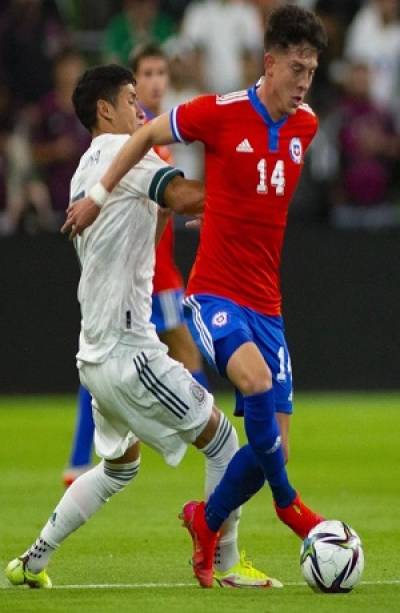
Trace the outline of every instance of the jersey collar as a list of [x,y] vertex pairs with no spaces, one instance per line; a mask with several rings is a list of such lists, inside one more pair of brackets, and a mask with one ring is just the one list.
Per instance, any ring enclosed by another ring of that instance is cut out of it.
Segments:
[[275,122],[271,117],[267,109],[257,95],[256,91],[259,85],[259,81],[255,85],[247,90],[249,101],[255,110],[262,118],[268,128],[269,138],[269,151],[277,151],[278,147],[279,131],[281,127],[285,124],[289,116],[285,114],[282,118]]

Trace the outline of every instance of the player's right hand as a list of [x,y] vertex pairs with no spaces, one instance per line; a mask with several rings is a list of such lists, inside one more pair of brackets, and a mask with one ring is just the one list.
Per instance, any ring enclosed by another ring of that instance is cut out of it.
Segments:
[[82,233],[86,228],[92,224],[100,213],[100,209],[91,198],[86,197],[69,204],[67,211],[67,218],[61,229],[61,233],[65,234],[65,233],[69,232],[69,239],[71,240]]

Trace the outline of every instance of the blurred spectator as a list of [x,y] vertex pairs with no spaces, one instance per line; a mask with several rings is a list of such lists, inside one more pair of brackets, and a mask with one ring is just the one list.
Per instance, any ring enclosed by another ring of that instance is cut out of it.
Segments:
[[75,51],[67,50],[56,59],[54,66],[54,89],[41,99],[39,105],[39,119],[33,135],[33,156],[36,168],[40,178],[47,184],[54,213],[56,218],[62,216],[69,201],[69,184],[81,156],[90,144],[90,136],[85,130],[75,115],[72,103],[72,94],[76,83],[85,68],[85,64],[81,55]]
[[399,0],[369,0],[356,15],[349,28],[346,39],[346,56],[350,61],[363,62],[367,64],[371,70],[370,89],[373,101],[386,108],[398,109],[398,104],[400,76],[400,37]]
[[246,75],[259,76],[262,66],[263,32],[258,13],[255,7],[249,2],[226,0],[203,0],[199,2],[192,2],[188,7],[182,22],[182,34],[195,45],[198,55],[198,66],[197,73],[202,78],[204,90],[223,93],[240,89],[251,84],[246,79]]
[[59,16],[55,3],[51,1],[39,0],[13,0],[2,18],[0,44],[0,55],[3,66],[4,76],[12,94],[14,105],[18,107],[36,102],[43,95],[51,88],[51,68],[53,59],[67,43],[68,37],[66,30]]
[[162,43],[175,32],[175,24],[171,18],[159,10],[159,0],[124,0],[123,5],[123,10],[112,19],[107,28],[105,34],[105,43],[104,54],[107,62],[114,62],[128,65],[130,54],[133,48],[140,44],[151,41]]
[[320,9],[328,12],[332,14],[335,13],[337,17],[347,23],[353,18],[355,13],[359,10],[360,6],[364,4],[365,0],[297,0],[298,4],[310,10],[314,10],[318,13]]
[[[162,101],[163,111],[168,111],[178,105],[200,94],[195,77],[195,52],[193,46],[182,38],[177,36],[169,39],[163,47],[169,59],[169,66],[170,82],[169,87]],[[201,179],[203,176],[203,158],[202,151],[203,145],[199,143],[194,143],[189,146],[179,143],[170,146],[174,157],[176,166],[180,168],[184,171],[186,177],[192,179]]]
[[191,0],[160,0],[160,7],[163,12],[167,13],[172,16],[176,23],[180,22],[187,7]]
[[335,104],[338,97],[338,88],[337,81],[342,80],[343,59],[342,61],[346,22],[344,17],[336,3],[331,0],[316,0],[314,9],[323,23],[328,36],[328,47],[324,53],[320,56],[318,69],[315,74],[311,96],[311,103],[314,109],[320,116],[329,111]]
[[397,223],[398,212],[391,202],[392,193],[393,163],[399,152],[399,139],[394,130],[393,116],[376,105],[369,94],[371,74],[367,65],[360,63],[349,64],[345,86],[345,95],[339,106],[338,138],[337,142],[341,163],[341,174],[338,192],[338,204],[333,211],[333,223],[342,226],[385,226]]
[[8,232],[8,225],[7,204],[7,187],[8,165],[8,160],[7,149],[12,128],[10,96],[8,89],[3,83],[0,87],[0,235]]

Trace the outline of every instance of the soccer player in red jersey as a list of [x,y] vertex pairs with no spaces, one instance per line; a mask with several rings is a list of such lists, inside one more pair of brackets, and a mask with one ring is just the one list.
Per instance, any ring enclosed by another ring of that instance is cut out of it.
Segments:
[[304,101],[318,64],[318,56],[326,45],[326,35],[322,25],[314,13],[293,5],[284,5],[272,12],[266,28],[265,39],[264,74],[259,83],[245,91],[224,95],[206,95],[182,105],[146,126],[128,141],[94,192],[95,198],[84,201],[69,211],[64,230],[75,226],[72,233],[78,233],[97,216],[95,200],[100,206],[125,173],[155,144],[199,140],[205,144],[206,201],[199,249],[189,282],[186,306],[192,331],[205,356],[233,383],[237,393],[237,411],[243,412],[248,444],[241,448],[230,463],[224,477],[206,503],[190,503],[184,507],[182,517],[193,538],[196,551],[195,572],[212,572],[212,548],[207,545],[230,512],[248,499],[268,480],[278,516],[302,538],[322,519],[305,505],[289,482],[285,465],[290,414],[292,410],[292,376],[281,312],[279,267],[288,209],[302,170],[304,155],[317,130],[317,118]]

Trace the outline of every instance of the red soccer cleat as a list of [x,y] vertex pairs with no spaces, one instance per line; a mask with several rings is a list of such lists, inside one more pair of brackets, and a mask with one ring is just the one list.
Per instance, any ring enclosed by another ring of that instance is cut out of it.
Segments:
[[205,517],[205,506],[204,502],[190,501],[185,504],[179,517],[183,520],[183,524],[188,530],[192,538],[193,544],[193,550],[192,561],[194,573],[201,586],[205,588],[211,588],[213,585],[213,564],[215,551],[220,533],[211,531],[207,525]]
[[278,507],[275,502],[275,509],[277,514],[281,521],[287,525],[302,539],[305,539],[311,529],[324,520],[323,517],[315,513],[304,504],[298,494],[290,505],[286,507]]

